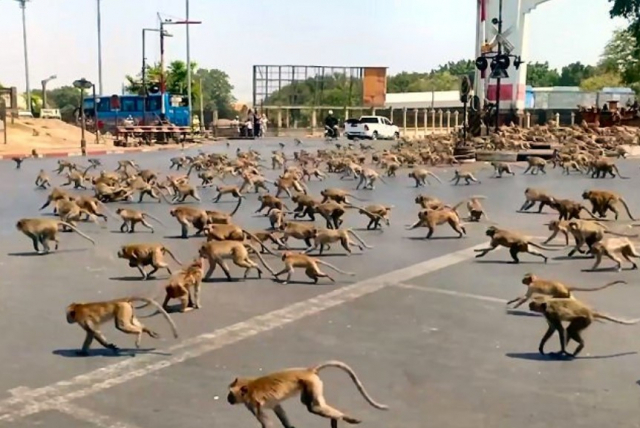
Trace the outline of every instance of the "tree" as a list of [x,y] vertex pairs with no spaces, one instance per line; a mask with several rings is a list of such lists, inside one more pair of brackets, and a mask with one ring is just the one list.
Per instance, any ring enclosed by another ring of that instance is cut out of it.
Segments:
[[600,90],[605,87],[618,87],[623,85],[622,79],[620,75],[613,72],[606,72],[604,73],[595,75],[581,82],[580,87],[582,90],[591,92]]
[[79,90],[71,86],[61,86],[63,87],[56,88],[52,90],[47,90],[47,103],[58,109],[62,109],[69,106],[75,108],[79,106],[80,100],[80,95]]
[[613,35],[605,47],[598,66],[603,72],[618,74],[621,76],[623,82],[629,84],[637,82],[640,78],[640,57],[635,38],[631,32],[626,29],[614,31]]
[[551,69],[548,62],[540,63],[536,62],[527,64],[527,84],[536,87],[544,87],[557,86],[560,80],[560,75],[557,70]]
[[627,19],[629,21],[629,25],[627,29],[634,39],[634,47],[637,49],[640,39],[640,0],[607,0],[613,4],[610,10],[610,17],[613,18],[619,17]]
[[[232,94],[233,86],[230,82],[229,77],[224,71],[216,69],[198,69],[195,74],[194,81],[197,86],[197,93],[202,93],[203,111],[211,111],[218,110],[218,118],[233,118],[235,115],[232,104],[236,101]],[[194,105],[200,106],[200,101],[199,97]]]
[[584,65],[579,62],[569,64],[561,69],[560,77],[558,82],[558,86],[580,86],[581,81],[588,79],[596,74],[596,68],[590,65]]

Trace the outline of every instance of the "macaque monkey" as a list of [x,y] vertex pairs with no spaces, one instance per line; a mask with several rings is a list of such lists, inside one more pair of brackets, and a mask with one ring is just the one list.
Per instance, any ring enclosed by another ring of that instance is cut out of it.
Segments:
[[205,226],[209,223],[208,215],[207,211],[197,208],[189,206],[178,206],[170,210],[170,215],[176,219],[181,224],[181,238],[186,239],[188,238],[189,226],[196,228],[196,235],[200,235],[204,230]]
[[580,213],[584,210],[592,219],[598,220],[598,218],[589,211],[585,206],[578,202],[567,199],[553,199],[549,204],[552,208],[558,211],[559,215],[559,220],[565,220],[580,219]]
[[[349,256],[352,252],[350,248],[351,246],[357,247],[363,252],[365,247],[369,249],[374,248],[367,245],[366,242],[351,229],[320,229],[316,231],[313,247],[306,249],[302,254],[307,254],[315,249],[319,248],[319,255],[322,255],[325,248],[330,249],[330,244],[334,243],[339,241],[344,249],[347,251]],[[358,241],[358,245],[350,240],[349,235],[351,235]]]
[[[559,354],[575,357],[581,352],[585,344],[581,334],[585,330],[590,326],[593,321],[601,319],[625,325],[630,325],[637,324],[640,320],[631,320],[633,321],[622,320],[597,312],[587,306],[583,303],[573,298],[560,298],[546,299],[542,298],[533,300],[528,304],[531,311],[543,314],[548,324],[548,329],[541,339],[539,346],[539,353],[544,355],[544,345],[556,330],[559,335],[561,349]],[[574,340],[579,344],[572,355],[566,352],[566,346],[570,340]],[[569,322],[569,326],[566,329],[566,341],[565,338],[565,330],[561,322]]]
[[213,200],[214,204],[220,201],[220,199],[223,195],[230,194],[234,197],[237,198],[242,198],[243,196],[242,195],[239,187],[234,185],[230,185],[226,186],[217,186],[216,189],[218,193],[216,197]]
[[454,172],[454,177],[449,181],[451,182],[455,181],[454,185],[458,185],[460,180],[464,179],[466,183],[466,185],[468,185],[472,182],[476,183],[481,184],[481,182],[475,178],[473,174],[471,172],[467,171],[460,172],[457,168]]
[[200,300],[200,290],[204,272],[203,263],[203,259],[198,257],[187,267],[171,277],[168,284],[165,287],[165,297],[162,306],[166,311],[168,307],[168,302],[172,299],[180,299],[181,303],[180,312],[184,313],[196,309],[200,309],[202,306]]
[[638,235],[625,234],[608,230],[606,226],[596,221],[576,220],[571,220],[567,225],[569,232],[573,235],[575,242],[575,247],[569,252],[568,256],[571,257],[577,252],[584,254],[584,252],[581,248],[585,243],[590,250],[594,244],[603,240],[605,234],[628,238],[637,238]]
[[615,171],[621,179],[629,179],[629,177],[622,176],[617,166],[612,159],[605,157],[601,157],[594,160],[592,164],[592,173],[591,178],[605,178],[608,173],[614,179],[616,176],[613,171]]
[[415,203],[420,205],[422,209],[438,210],[444,207],[451,208],[438,199],[437,198],[425,195],[420,195],[415,198]]
[[[56,251],[59,245],[58,232],[61,225],[75,232],[95,245],[95,241],[72,225],[66,222],[57,219],[37,218],[22,218],[16,224],[16,228],[27,236],[32,239],[34,250],[40,254],[50,252],[49,241],[54,241]],[[38,243],[42,244],[44,251],[39,250]]]
[[139,223],[151,231],[151,233],[154,233],[154,228],[144,219],[148,217],[157,222],[161,225],[164,226],[164,225],[160,220],[153,216],[147,213],[138,210],[130,209],[118,208],[115,213],[120,216],[123,222],[119,230],[123,233],[135,233],[135,225]]
[[539,205],[538,213],[541,213],[544,206],[546,205],[551,206],[551,203],[556,199],[543,190],[532,188],[527,188],[524,193],[526,199],[519,211],[526,211],[533,207],[537,201]]
[[22,162],[25,160],[25,157],[19,156],[18,156],[10,158],[16,163],[16,169],[20,169],[21,167]]
[[493,161],[491,164],[494,168],[494,177],[501,178],[502,178],[503,174],[506,173],[511,175],[514,176],[515,174],[512,170],[510,163]]
[[507,302],[507,305],[516,303],[513,308],[517,308],[529,300],[534,295],[542,295],[554,298],[573,298],[573,291],[580,291],[589,292],[602,290],[617,284],[627,284],[627,281],[618,280],[610,282],[602,286],[593,288],[587,288],[568,286],[558,281],[543,279],[531,273],[525,273],[521,283],[528,287],[524,296],[516,298]]
[[627,238],[609,238],[605,240],[597,242],[590,247],[588,253],[595,255],[596,260],[591,269],[592,271],[597,269],[601,262],[604,255],[614,261],[617,265],[616,269],[619,273],[622,269],[622,263],[621,256],[623,257],[632,264],[632,271],[638,268],[636,263],[630,258],[640,258],[632,242]]
[[39,172],[38,176],[36,177],[35,184],[38,188],[43,189],[47,189],[47,187],[51,187],[50,180],[48,175],[43,168]]
[[[158,243],[145,243],[143,244],[131,244],[123,245],[117,253],[118,258],[129,260],[129,266],[137,268],[141,274],[144,280],[151,279],[156,272],[161,268],[167,269],[169,275],[173,275],[170,269],[163,257],[167,253],[178,265],[182,264],[173,254],[169,249],[162,244]],[[150,265],[154,268],[147,274],[143,268]]]
[[369,205],[363,208],[358,209],[358,212],[368,217],[369,218],[369,222],[367,226],[367,230],[382,228],[380,222],[384,220],[385,224],[390,227],[390,222],[389,217],[391,210],[395,206],[387,206],[375,204],[376,205]]
[[109,301],[85,303],[72,303],[66,309],[66,319],[69,324],[77,323],[87,334],[81,350],[77,351],[78,355],[87,356],[94,338],[104,347],[118,353],[119,349],[116,345],[108,342],[100,330],[100,325],[113,319],[118,330],[124,333],[136,335],[135,347],[140,348],[143,332],[154,338],[159,338],[158,334],[144,326],[135,315],[132,302],[142,301],[146,304],[136,310],[152,304],[163,316],[169,324],[173,332],[175,338],[178,338],[178,332],[174,323],[168,314],[158,303],[151,299],[140,297],[129,297]]
[[265,208],[270,208],[264,216],[268,216],[271,209],[275,209],[284,210],[282,209],[290,210],[278,197],[268,194],[260,195],[259,194],[258,199],[261,203],[260,207],[254,213],[260,213]]
[[481,195],[473,196],[466,202],[466,207],[469,213],[468,221],[475,222],[479,222],[484,214],[485,219],[489,220],[488,216],[485,212],[479,200],[486,199],[486,197]]
[[316,200],[316,199],[309,195],[299,193],[291,196],[292,202],[297,203],[297,207],[293,209],[294,214],[294,218],[298,218],[303,217],[306,215],[312,220],[310,221],[315,221],[315,211],[314,209],[320,202]]
[[542,244],[546,245],[550,242],[560,233],[564,234],[565,240],[565,246],[569,246],[569,231],[568,227],[569,221],[563,220],[553,220],[545,224],[552,233]]
[[327,188],[319,192],[323,198],[321,202],[322,204],[330,200],[340,203],[348,203],[347,197],[353,198],[359,201],[364,201],[344,190],[336,188]]
[[597,214],[602,218],[606,217],[607,210],[611,210],[615,215],[615,220],[618,220],[619,212],[614,204],[618,201],[622,203],[630,219],[635,220],[631,213],[627,203],[622,196],[614,192],[605,190],[587,190],[582,193],[582,198],[591,202],[592,206],[592,213]]
[[63,159],[59,159],[57,162],[58,164],[58,168],[52,171],[55,172],[59,175],[66,169],[68,169],[68,173],[78,169],[75,163]]
[[410,230],[421,227],[427,227],[429,230],[425,238],[426,239],[430,239],[435,231],[435,227],[443,224],[448,223],[453,230],[459,234],[459,238],[462,238],[466,233],[466,229],[462,224],[459,216],[456,210],[457,206],[452,209],[448,208],[444,208],[439,210],[428,210],[430,209],[423,210],[418,213],[418,221],[406,229]]
[[483,257],[489,252],[494,250],[499,246],[507,247],[513,260],[512,263],[519,263],[518,253],[522,252],[543,258],[546,265],[548,258],[543,254],[529,247],[531,246],[548,251],[557,251],[561,249],[544,247],[531,241],[520,233],[512,232],[504,229],[500,229],[494,226],[489,226],[485,234],[491,238],[489,247],[482,249],[476,249],[475,252],[480,252],[474,257],[479,258]]
[[224,260],[230,258],[236,266],[245,268],[244,279],[246,279],[251,269],[256,269],[258,273],[258,278],[262,277],[263,272],[258,265],[249,258],[249,249],[256,255],[265,268],[272,274],[274,274],[273,270],[266,262],[261,255],[258,249],[249,244],[238,241],[208,241],[202,244],[199,250],[199,256],[208,260],[209,264],[209,268],[203,279],[209,279],[218,265],[220,266],[229,281],[233,280],[230,274],[228,266]]
[[137,170],[138,169],[138,165],[132,160],[119,160],[118,163],[118,167],[114,170],[117,171],[123,170],[126,171],[128,167],[133,168],[131,169]]
[[562,166],[563,170],[563,175],[570,175],[571,171],[576,171],[582,173],[584,173],[584,171],[577,161],[572,160],[568,160],[570,161],[563,162]]
[[388,406],[375,402],[369,395],[354,371],[344,363],[339,361],[328,361],[309,368],[293,368],[273,373],[257,378],[236,378],[229,386],[227,400],[230,405],[244,404],[260,423],[262,428],[270,427],[270,422],[266,410],[273,410],[280,422],[284,428],[293,428],[281,403],[299,393],[301,402],[310,413],[331,419],[331,428],[338,428],[338,421],[342,421],[352,424],[360,424],[360,420],[342,412],[327,404],[324,396],[323,383],[318,374],[321,370],[330,367],[339,368],[348,374],[360,393],[369,404],[375,408],[382,410],[387,410]]
[[436,179],[439,183],[443,183],[442,182],[439,177],[427,169],[419,168],[412,171],[408,173],[408,177],[414,179],[416,188],[422,186],[426,184],[430,184],[427,177],[431,176]]
[[339,273],[351,276],[355,276],[355,273],[347,272],[343,271],[331,264],[307,255],[303,253],[297,253],[289,251],[284,251],[282,254],[282,259],[285,265],[284,269],[273,275],[277,278],[287,272],[287,277],[283,284],[290,282],[292,274],[294,273],[294,268],[304,268],[307,276],[312,279],[314,284],[317,284],[319,278],[327,278],[333,282],[336,282],[333,278],[319,269],[318,264],[320,264],[328,267]]
[[530,171],[532,175],[537,175],[538,172],[543,172],[541,173],[546,174],[545,168],[547,163],[545,159],[537,156],[529,156],[527,159],[528,166],[523,173],[524,174]]
[[171,185],[175,193],[171,203],[184,203],[187,197],[189,196],[199,202],[202,201],[195,187],[187,182],[183,183],[180,183],[172,179]]
[[360,176],[360,180],[355,190],[360,190],[360,186],[364,184],[363,189],[375,190],[374,184],[376,180],[380,180],[385,184],[387,184],[382,177],[378,172],[372,169],[368,168],[363,168],[359,175]]
[[272,229],[281,229],[283,221],[284,221],[285,217],[285,212],[281,210],[277,209],[271,209],[268,215],[269,221]]

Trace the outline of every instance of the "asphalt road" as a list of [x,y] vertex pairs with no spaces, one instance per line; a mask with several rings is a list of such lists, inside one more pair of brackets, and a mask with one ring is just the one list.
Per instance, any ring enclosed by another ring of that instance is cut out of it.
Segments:
[[[445,182],[416,190],[404,171],[372,191],[352,191],[363,200],[394,205],[391,227],[382,231],[359,231],[368,221],[355,212],[347,214],[345,225],[352,227],[374,248],[346,258],[335,244],[325,260],[357,275],[353,277],[336,274],[337,284],[324,280],[312,286],[298,269],[292,283],[285,286],[270,279],[223,282],[219,269],[203,288],[203,309],[185,314],[172,314],[182,336],[175,341],[161,317],[141,319],[165,338],[157,341],[145,336],[141,351],[132,349],[134,340],[105,325],[105,336],[129,352],[116,356],[97,348],[86,359],[73,356],[83,341],[83,331],[65,322],[64,309],[71,302],[105,300],[132,294],[152,295],[160,291],[167,275],[161,271],[156,280],[140,281],[136,270],[114,256],[122,243],[159,241],[167,244],[183,262],[195,257],[201,238],[175,239],[180,230],[166,203],[134,204],[161,219],[168,227],[156,227],[156,233],[121,234],[112,219],[105,230],[88,223],[79,227],[97,241],[96,247],[74,234],[64,233],[58,253],[33,257],[30,241],[14,229],[20,217],[35,217],[48,192],[34,190],[33,181],[39,169],[53,170],[55,160],[26,160],[18,171],[11,162],[0,162],[0,236],[0,328],[4,335],[0,355],[0,426],[14,427],[81,428],[87,427],[132,428],[250,427],[259,425],[243,407],[231,407],[226,401],[226,386],[237,376],[258,375],[286,367],[311,365],[331,358],[345,361],[355,369],[371,395],[392,408],[386,413],[369,407],[345,375],[335,369],[322,372],[328,402],[361,418],[367,427],[545,427],[568,423],[576,427],[638,427],[639,327],[595,323],[586,334],[587,345],[581,358],[567,362],[537,356],[537,344],[547,325],[538,317],[506,313],[504,302],[524,292],[520,280],[526,271],[578,285],[595,286],[620,277],[630,282],[603,291],[578,294],[601,311],[626,318],[640,317],[636,272],[583,272],[593,261],[564,258],[566,251],[555,252],[547,265],[525,254],[520,265],[505,264],[509,255],[503,250],[474,261],[472,248],[486,244],[485,224],[468,224],[468,236],[460,240],[446,225],[438,229],[430,242],[423,239],[427,230],[403,230],[416,219],[415,195],[425,192],[453,203],[471,195],[486,195],[485,207],[493,222],[540,237],[549,235],[543,223],[555,217],[551,214],[517,214],[526,186],[549,189],[559,196],[579,199],[582,190],[592,187],[614,189],[626,196],[634,214],[640,213],[640,199],[634,191],[639,179],[637,163],[620,161],[621,170],[633,179],[592,180],[579,175],[561,176],[560,170],[549,170],[548,175],[507,177],[492,180],[490,168],[476,173],[482,184],[454,186],[446,182],[453,175],[450,168],[433,169]],[[306,412],[296,398],[284,404],[295,426],[326,427],[329,422]],[[268,227],[268,220],[253,214],[259,203],[253,193],[237,215],[237,222],[250,230]],[[168,172],[170,151],[132,156],[143,167]],[[314,195],[327,186],[355,189],[355,181],[332,178],[307,184]],[[202,147],[205,152],[234,150],[249,143],[232,142],[229,149],[224,144]],[[268,155],[280,140],[272,139],[250,144]],[[203,206],[213,207],[214,190],[202,189]],[[106,156],[101,160],[111,169],[122,156]],[[233,210],[234,202],[220,202],[215,208]],[[277,270],[283,264],[270,255],[266,260]],[[324,146],[322,142],[303,142],[308,149]],[[241,277],[243,270],[231,265],[232,276]],[[558,343],[554,337],[547,345],[553,351]],[[295,148],[286,140],[288,153]]]

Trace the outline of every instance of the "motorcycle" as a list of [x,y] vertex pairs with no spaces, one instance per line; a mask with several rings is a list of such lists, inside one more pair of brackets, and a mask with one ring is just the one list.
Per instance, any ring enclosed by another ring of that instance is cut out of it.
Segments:
[[324,137],[326,141],[331,141],[338,140],[339,138],[339,130],[338,125],[336,125],[332,128],[326,125],[325,124],[325,128]]

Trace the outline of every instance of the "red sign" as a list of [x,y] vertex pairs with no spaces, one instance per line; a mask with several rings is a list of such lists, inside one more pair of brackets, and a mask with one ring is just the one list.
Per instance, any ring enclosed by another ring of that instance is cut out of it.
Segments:
[[112,95],[110,99],[110,109],[113,110],[120,110],[120,100],[118,95]]

